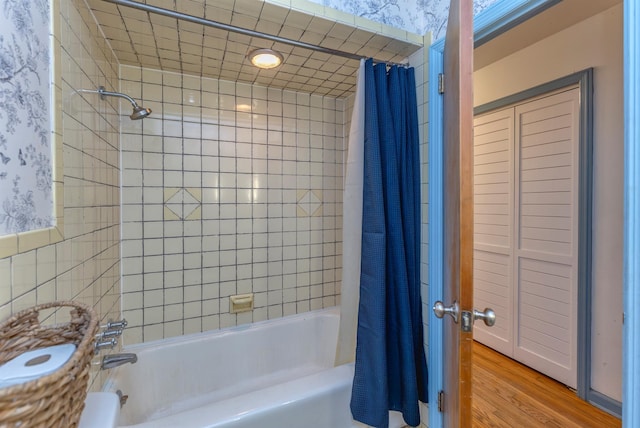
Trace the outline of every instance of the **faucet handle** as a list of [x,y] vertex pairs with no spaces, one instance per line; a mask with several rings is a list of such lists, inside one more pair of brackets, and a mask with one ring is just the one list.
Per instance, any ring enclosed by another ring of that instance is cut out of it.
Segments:
[[99,353],[102,349],[106,349],[107,348],[112,349],[117,345],[117,341],[114,337],[110,339],[106,339],[97,341],[95,344],[95,349],[96,353]]
[[122,335],[123,331],[123,329],[115,329],[111,330],[106,330],[101,332],[96,335],[96,338],[99,340],[105,339],[113,337],[118,337]]
[[128,323],[127,323],[126,319],[123,318],[122,320],[118,321],[109,320],[106,325],[105,325],[100,328],[107,330],[119,329],[123,329],[127,327]]

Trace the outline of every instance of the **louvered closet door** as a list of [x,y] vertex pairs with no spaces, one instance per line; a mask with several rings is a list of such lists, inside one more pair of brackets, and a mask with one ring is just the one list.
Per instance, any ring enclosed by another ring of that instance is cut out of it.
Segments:
[[492,330],[476,323],[474,337],[479,341],[575,389],[577,382],[577,354],[578,166],[579,96],[576,88],[476,118],[475,133],[475,228],[474,276],[475,303],[477,308],[494,307],[498,321]]
[[514,288],[512,284],[513,226],[513,192],[514,108],[503,110],[474,118],[474,307],[480,310],[490,306],[496,313],[496,324],[490,328],[479,322],[475,324],[474,339],[509,356],[513,356],[513,296]]
[[515,339],[514,358],[574,388],[577,384],[577,284],[578,238],[578,163],[579,97],[578,88],[516,107],[516,169],[519,173],[516,181],[515,222],[515,237],[514,272],[517,287],[516,296],[517,317],[514,321]]

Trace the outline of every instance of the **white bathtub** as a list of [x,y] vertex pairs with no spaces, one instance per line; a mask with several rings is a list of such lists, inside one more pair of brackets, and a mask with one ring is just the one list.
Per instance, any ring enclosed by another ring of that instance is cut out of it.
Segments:
[[[353,373],[353,364],[333,367],[339,322],[339,308],[331,308],[248,325],[126,347],[124,351],[138,354],[138,361],[135,365],[127,364],[112,370],[103,390],[113,392],[120,390],[129,397],[121,412],[120,427],[241,428],[342,428],[364,426],[352,420],[349,406]],[[403,427],[402,417],[391,411],[390,428]]]

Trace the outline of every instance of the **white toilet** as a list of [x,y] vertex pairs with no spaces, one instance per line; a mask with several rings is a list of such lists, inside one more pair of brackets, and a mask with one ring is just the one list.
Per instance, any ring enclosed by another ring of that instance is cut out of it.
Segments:
[[88,393],[85,402],[85,407],[82,413],[78,428],[117,428],[120,410],[120,402],[117,394],[109,392],[95,392]]

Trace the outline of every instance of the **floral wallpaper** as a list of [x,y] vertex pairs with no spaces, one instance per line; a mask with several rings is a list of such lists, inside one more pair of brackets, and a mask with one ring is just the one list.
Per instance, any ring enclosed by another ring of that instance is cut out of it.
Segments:
[[[310,0],[323,5],[336,9],[421,35],[431,31],[433,35],[433,41],[443,36],[446,29],[446,24],[450,0]],[[474,0],[474,13],[475,15],[498,0]]]
[[0,236],[53,226],[52,153],[51,144],[49,52],[50,46],[50,6],[48,0],[2,0],[0,7]]

